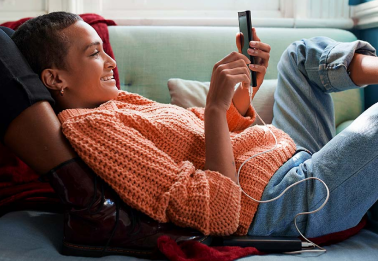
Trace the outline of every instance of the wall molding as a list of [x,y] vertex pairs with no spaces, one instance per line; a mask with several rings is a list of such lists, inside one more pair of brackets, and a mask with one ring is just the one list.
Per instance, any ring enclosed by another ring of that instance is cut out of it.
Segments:
[[322,18],[314,19],[315,18],[309,19],[302,19],[298,18],[293,20],[295,23],[293,27],[296,28],[335,28],[348,30],[353,28],[354,24],[353,20],[351,19],[346,18],[332,19],[320,19]]
[[[150,18],[119,18],[112,18],[118,25],[129,26],[238,26],[238,21],[235,17],[233,18],[180,18]],[[253,27],[280,27],[287,28],[294,27],[294,19],[290,18],[271,18],[267,19],[259,18],[255,18],[253,21]]]
[[[150,19],[146,18],[117,18],[110,18],[115,21],[118,25],[129,26],[238,26],[238,21],[234,18],[220,18],[216,19],[196,18],[191,19],[189,18],[175,19],[153,18]],[[296,18],[298,19],[290,18],[271,18],[267,19],[259,18],[255,18],[253,21],[253,26],[258,27],[266,27],[289,28],[329,28],[352,29],[354,25],[353,19],[306,19]]]
[[[257,14],[252,14],[253,18],[252,20],[253,26],[260,27],[275,27],[298,28],[329,28],[352,29],[354,25],[354,21],[350,18],[350,7],[347,0],[279,0],[279,6],[278,10],[261,11]],[[151,10],[145,11],[141,9],[134,10],[126,10],[122,9],[114,10],[101,9],[100,14],[106,18],[114,20],[117,24],[126,26],[130,25],[135,26],[141,25],[146,26],[238,26],[238,22],[235,18],[236,11],[200,11],[192,10],[188,11],[178,10]]]
[[[25,17],[32,17],[55,11],[66,11],[76,13],[96,13],[108,19],[113,19],[118,25],[127,25],[138,26],[138,25],[163,26],[238,26],[235,6],[229,10],[213,9],[200,10],[199,8],[177,10],[174,8],[168,9],[164,7],[148,10],[142,4],[136,8],[132,6],[121,5],[117,8],[113,8],[107,1],[111,0],[33,0],[34,4],[42,3],[39,8],[40,10],[16,9],[15,6],[20,6],[23,0],[0,0],[0,21],[1,22],[16,20]],[[351,29],[353,28],[362,29],[378,27],[378,1],[374,1],[350,7],[347,0],[278,0],[274,8],[257,11],[255,10],[253,14],[253,26],[262,27],[305,28],[330,28]],[[11,9],[1,8],[12,5]]]
[[0,23],[4,23],[5,22],[19,20],[20,18],[33,17],[45,14],[47,13],[44,11],[15,11],[13,12],[0,12]]
[[365,29],[374,28],[378,27],[378,1],[372,1],[354,6],[351,7],[351,18],[353,19],[354,23],[354,28],[357,29]]
[[84,4],[84,0],[46,0],[46,13],[48,13],[56,11],[64,11],[78,14],[83,13],[85,9]]

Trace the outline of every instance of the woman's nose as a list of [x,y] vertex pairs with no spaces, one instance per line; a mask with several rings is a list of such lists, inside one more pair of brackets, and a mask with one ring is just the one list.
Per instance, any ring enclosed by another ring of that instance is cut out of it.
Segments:
[[105,66],[106,68],[110,68],[112,69],[116,68],[116,61],[111,57],[107,54],[106,53],[106,57]]

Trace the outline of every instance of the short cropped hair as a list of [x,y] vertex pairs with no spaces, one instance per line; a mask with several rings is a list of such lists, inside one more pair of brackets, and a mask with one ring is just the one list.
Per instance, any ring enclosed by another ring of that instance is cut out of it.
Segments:
[[66,58],[70,44],[65,34],[61,33],[61,31],[78,21],[82,21],[82,18],[75,14],[64,12],[53,12],[48,14],[36,17],[27,21],[18,28],[13,35],[12,38],[15,43],[28,62],[34,72],[41,76],[42,70],[49,68],[67,69]]

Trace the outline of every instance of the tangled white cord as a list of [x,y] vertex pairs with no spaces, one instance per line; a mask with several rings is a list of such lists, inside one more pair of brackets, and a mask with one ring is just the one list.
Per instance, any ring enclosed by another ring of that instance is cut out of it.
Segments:
[[[286,252],[286,254],[292,254],[308,252],[325,252],[327,250],[314,243],[304,236],[300,231],[297,225],[296,220],[298,216],[303,215],[307,215],[318,212],[320,210],[325,206],[329,199],[330,192],[328,187],[325,182],[318,178],[314,177],[310,177],[296,182],[287,187],[281,194],[276,197],[272,199],[261,201],[255,199],[246,193],[243,189],[241,185],[239,180],[242,167],[249,161],[254,158],[260,155],[274,150],[278,145],[277,139],[271,129],[267,127],[265,122],[260,117],[256,110],[255,111],[257,115],[260,120],[273,136],[275,140],[275,146],[271,149],[261,152],[250,157],[242,163],[238,170],[237,175],[237,182],[240,187],[241,191],[249,198],[254,201],[260,203],[266,203],[274,201],[280,198],[284,194],[291,188],[303,182],[311,179],[320,181],[325,187],[327,192],[326,198],[323,204],[317,209],[313,211],[305,212],[298,213],[294,218],[294,223],[297,230],[300,235],[309,243],[308,247],[317,247],[318,250],[313,249],[309,250],[305,250],[289,252]],[[250,85],[249,95],[250,93],[250,103],[253,108],[252,99],[252,94],[253,90]]]

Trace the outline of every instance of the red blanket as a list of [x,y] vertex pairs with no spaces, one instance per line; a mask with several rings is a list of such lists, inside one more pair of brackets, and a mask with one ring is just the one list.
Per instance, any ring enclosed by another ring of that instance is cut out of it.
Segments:
[[[48,183],[43,183],[38,181],[38,175],[29,167],[6,148],[0,144],[0,214],[6,209],[25,208],[36,208],[42,205],[47,206],[51,205],[51,208],[56,208],[57,199],[54,192]],[[92,26],[97,32],[103,41],[103,47],[105,52],[114,59],[114,55],[110,44],[109,37],[108,26],[116,25],[114,21],[105,19],[97,14],[82,14],[81,16],[83,20]],[[1,25],[15,30],[30,18],[24,18],[17,21],[3,23]],[[113,71],[117,86],[120,89],[119,75],[116,67]]]

